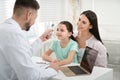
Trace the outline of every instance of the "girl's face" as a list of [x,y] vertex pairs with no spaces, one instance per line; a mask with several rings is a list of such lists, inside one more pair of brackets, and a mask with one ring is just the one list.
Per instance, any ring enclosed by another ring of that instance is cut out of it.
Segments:
[[89,21],[87,17],[83,14],[82,15],[81,14],[77,23],[78,27],[78,29],[77,27],[78,31],[87,32],[89,32],[89,29],[92,29],[92,26]]
[[70,37],[72,33],[70,31],[69,33],[66,27],[66,25],[62,24],[58,24],[56,35],[59,40],[69,39],[69,37]]

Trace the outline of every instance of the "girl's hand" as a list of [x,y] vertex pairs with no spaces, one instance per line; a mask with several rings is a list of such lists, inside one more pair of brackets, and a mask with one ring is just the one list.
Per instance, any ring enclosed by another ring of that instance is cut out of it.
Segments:
[[58,71],[60,68],[60,67],[57,63],[53,62],[51,62],[49,67],[53,68],[54,69],[58,72]]
[[53,63],[55,63],[60,66],[60,60],[56,59],[52,60]]
[[57,59],[53,59],[52,62],[53,62],[57,63],[61,61]]

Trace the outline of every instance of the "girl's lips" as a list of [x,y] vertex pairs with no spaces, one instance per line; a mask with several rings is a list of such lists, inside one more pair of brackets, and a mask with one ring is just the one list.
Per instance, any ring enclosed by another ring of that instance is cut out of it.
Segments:
[[63,35],[57,35],[57,37],[61,37]]

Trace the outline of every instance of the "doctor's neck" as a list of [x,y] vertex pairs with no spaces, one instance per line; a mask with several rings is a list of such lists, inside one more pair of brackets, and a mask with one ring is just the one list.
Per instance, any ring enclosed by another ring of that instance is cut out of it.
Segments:
[[13,19],[20,25],[21,29],[25,30],[24,29],[24,18],[23,17],[25,16],[18,16],[15,14],[13,14],[12,19]]

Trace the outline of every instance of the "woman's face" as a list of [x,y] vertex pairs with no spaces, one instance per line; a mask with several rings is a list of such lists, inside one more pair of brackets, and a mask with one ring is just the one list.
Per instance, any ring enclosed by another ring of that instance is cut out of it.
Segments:
[[87,17],[83,14],[82,15],[81,14],[77,23],[78,27],[78,29],[77,27],[78,31],[87,32],[89,32],[89,29],[92,29],[92,26],[89,21]]

